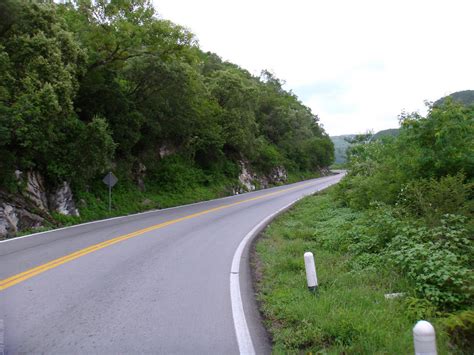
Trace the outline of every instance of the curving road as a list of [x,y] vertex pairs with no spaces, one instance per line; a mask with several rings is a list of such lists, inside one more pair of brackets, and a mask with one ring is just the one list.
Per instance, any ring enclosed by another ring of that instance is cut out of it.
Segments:
[[344,174],[331,176],[201,203],[106,220],[0,242],[0,354],[3,341],[6,354],[27,353],[127,353],[206,354],[269,353],[271,348],[255,307],[248,262],[248,242],[278,211],[287,207],[298,199],[337,183]]

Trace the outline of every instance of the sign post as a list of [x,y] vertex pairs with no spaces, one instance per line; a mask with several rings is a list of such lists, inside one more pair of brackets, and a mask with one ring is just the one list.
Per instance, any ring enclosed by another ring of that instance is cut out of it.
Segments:
[[104,177],[103,182],[108,186],[109,190],[109,213],[111,210],[111,191],[113,186],[118,182],[118,178],[111,172],[110,172]]

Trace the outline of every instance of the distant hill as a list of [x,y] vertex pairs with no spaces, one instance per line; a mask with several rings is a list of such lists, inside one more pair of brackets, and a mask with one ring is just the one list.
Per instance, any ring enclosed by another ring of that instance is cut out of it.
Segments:
[[[357,135],[354,134],[346,135],[334,136],[330,137],[334,145],[335,151],[335,164],[341,164],[346,162],[346,151],[350,144],[350,143],[346,141],[353,138]],[[375,140],[380,139],[387,136],[395,136],[399,134],[399,128],[394,128],[392,129],[388,129],[380,131],[376,133],[372,136],[371,140]]]
[[397,136],[399,133],[399,128],[391,128],[393,129],[388,129],[380,131],[373,135],[372,139],[370,140],[374,140],[381,139],[382,137],[391,136]]
[[[357,135],[353,134],[351,135],[346,135],[334,136],[330,137],[334,145],[335,151],[335,163],[337,164],[346,163],[346,151],[350,144],[345,139],[351,139]],[[444,101],[448,98],[461,103],[467,106],[474,105],[474,90],[465,90],[463,91],[455,92],[438,100],[434,102],[433,106],[437,106],[442,105]],[[371,140],[377,140],[389,136],[396,136],[400,133],[398,128],[393,128],[380,131],[374,134]]]
[[459,102],[467,106],[474,105],[474,90],[466,90],[462,91],[459,91],[442,98],[434,102],[433,106],[437,106],[442,105],[447,98],[450,98],[457,102]]
[[338,136],[334,136],[330,137],[334,145],[335,151],[335,163],[338,164],[345,163],[346,161],[346,150],[349,146],[350,145],[345,139],[349,139],[354,137],[356,135],[342,135]]

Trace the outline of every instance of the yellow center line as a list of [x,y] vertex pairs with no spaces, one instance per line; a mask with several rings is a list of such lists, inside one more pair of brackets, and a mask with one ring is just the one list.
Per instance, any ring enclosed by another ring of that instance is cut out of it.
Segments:
[[299,188],[304,187],[312,183],[304,184],[270,193],[229,204],[216,207],[182,217],[171,220],[142,229],[136,231],[131,233],[119,236],[85,248],[30,269],[0,281],[0,291],[8,288],[46,271],[96,251],[126,240],[130,239],[148,232],[156,230],[176,223],[221,210],[245,203],[261,199]]

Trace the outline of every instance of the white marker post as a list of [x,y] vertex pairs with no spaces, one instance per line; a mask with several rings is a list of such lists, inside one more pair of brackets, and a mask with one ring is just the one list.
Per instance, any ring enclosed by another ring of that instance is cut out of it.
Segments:
[[428,322],[423,320],[419,320],[413,329],[414,345],[415,351],[415,355],[437,355],[436,342],[436,337],[434,327]]
[[311,252],[306,252],[304,255],[305,266],[306,272],[307,283],[309,291],[315,293],[317,290],[318,284],[316,271],[313,253]]

